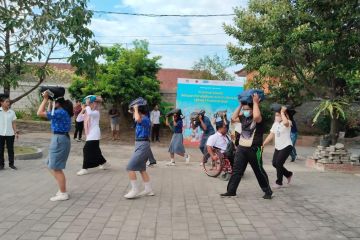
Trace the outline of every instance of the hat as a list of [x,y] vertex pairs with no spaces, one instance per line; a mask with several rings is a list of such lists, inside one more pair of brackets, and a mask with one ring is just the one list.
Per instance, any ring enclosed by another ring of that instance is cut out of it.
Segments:
[[83,100],[83,103],[86,103],[86,100],[89,99],[90,103],[91,103],[95,102],[97,97],[94,95],[90,95],[86,96]]

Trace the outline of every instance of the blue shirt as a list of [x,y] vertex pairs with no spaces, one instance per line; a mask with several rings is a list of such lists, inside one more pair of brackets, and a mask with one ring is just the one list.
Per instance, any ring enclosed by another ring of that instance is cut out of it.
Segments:
[[203,119],[204,124],[205,124],[207,129],[205,131],[202,127],[201,122],[199,125],[200,127],[203,131],[204,135],[211,135],[215,134],[215,131],[211,123],[210,119],[206,116],[204,116]]
[[179,118],[176,123],[177,123],[177,125],[173,127],[173,132],[176,133],[182,133],[183,127],[183,122],[181,118]]
[[150,119],[146,116],[143,116],[140,123],[138,122],[136,122],[136,127],[135,131],[136,135],[136,139],[148,139],[150,135],[150,131],[151,125]]
[[292,123],[291,129],[291,133],[297,133],[298,132],[297,127],[295,120],[293,120]]
[[67,111],[63,110],[65,109],[59,108],[61,109],[55,109],[54,114],[55,115],[51,115],[51,112],[47,112],[47,117],[50,121],[51,119],[51,130],[54,132],[59,132],[66,133],[70,131],[71,127],[71,118]]

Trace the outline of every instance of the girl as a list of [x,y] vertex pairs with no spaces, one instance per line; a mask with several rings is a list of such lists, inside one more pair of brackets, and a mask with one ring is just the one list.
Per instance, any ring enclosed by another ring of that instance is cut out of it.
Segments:
[[174,157],[175,153],[185,158],[187,165],[190,161],[190,157],[189,155],[185,153],[185,149],[183,143],[183,137],[182,133],[183,127],[183,123],[182,119],[181,110],[179,111],[173,115],[173,120],[170,124],[167,116],[166,119],[166,126],[169,126],[173,132],[173,135],[170,143],[169,150],[170,156],[171,158],[169,163],[166,164],[169,166],[175,166],[175,162]]
[[[128,199],[135,198],[139,196],[154,196],[151,185],[149,176],[146,170],[146,163],[150,156],[151,149],[150,146],[150,141],[149,141],[151,125],[150,120],[147,114],[146,106],[140,106],[136,105],[132,108],[134,109],[133,115],[136,123],[135,132],[135,150],[127,166],[128,175],[130,180],[131,185],[131,189],[124,197]],[[144,183],[145,188],[140,194],[137,184],[136,171],[139,171]]]
[[86,142],[83,149],[83,166],[81,170],[77,172],[77,176],[88,174],[88,168],[92,168],[99,167],[99,169],[105,170],[110,168],[110,164],[108,164],[102,154],[101,150],[99,146],[99,141],[101,137],[100,126],[99,128],[100,113],[98,110],[98,102],[102,101],[101,97],[93,96],[95,95],[90,95],[85,98],[86,105],[83,109],[81,113],[84,118],[84,123],[86,138]]
[[263,143],[263,147],[269,143],[275,137],[275,150],[272,163],[276,169],[277,173],[277,178],[274,188],[279,188],[283,186],[283,176],[287,177],[287,183],[290,184],[293,173],[287,170],[284,166],[285,161],[289,156],[293,148],[293,147],[290,135],[292,123],[287,112],[287,108],[283,106],[280,111],[275,113],[275,121],[270,131],[270,133]]
[[70,151],[71,144],[70,143],[70,137],[68,133],[71,128],[71,118],[73,114],[73,106],[70,100],[66,100],[62,97],[55,99],[55,109],[52,111],[46,111],[45,108],[49,98],[48,92],[46,90],[43,94],[43,100],[38,110],[37,115],[51,120],[51,129],[53,134],[51,140],[49,151],[49,156],[47,164],[50,171],[56,180],[59,188],[59,190],[54,197],[50,198],[50,201],[61,201],[69,199],[69,195],[66,190],[66,179],[64,174],[63,169],[65,169],[66,164]]

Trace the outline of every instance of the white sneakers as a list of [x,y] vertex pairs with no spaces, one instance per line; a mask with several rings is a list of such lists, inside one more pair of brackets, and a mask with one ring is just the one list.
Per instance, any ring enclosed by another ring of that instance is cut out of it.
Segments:
[[188,164],[190,163],[190,155],[188,153],[185,159],[187,165]]
[[171,160],[171,161],[165,164],[168,166],[176,166],[175,162]]
[[86,169],[82,169],[78,171],[77,174],[79,176],[88,174],[88,170]]
[[99,166],[99,169],[104,170],[110,169],[111,165],[109,163],[105,162],[105,163]]
[[[98,168],[101,170],[105,170],[110,169],[111,165],[109,163],[105,162],[105,163],[99,166]],[[88,174],[90,172],[86,169],[82,169],[78,171],[77,174],[79,176]]]
[[50,198],[50,201],[61,201],[68,200],[69,198],[69,194],[65,192],[66,193],[63,193],[59,191],[58,191],[55,196]]
[[132,189],[125,195],[123,196],[128,199],[132,199],[137,197],[139,196],[139,192],[138,189]]
[[151,190],[144,190],[137,195],[139,196],[154,196],[155,195],[153,191]]

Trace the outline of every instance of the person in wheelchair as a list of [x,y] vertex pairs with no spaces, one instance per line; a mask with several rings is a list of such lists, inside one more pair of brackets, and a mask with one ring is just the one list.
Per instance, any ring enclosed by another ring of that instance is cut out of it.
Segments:
[[215,122],[216,128],[217,131],[212,135],[208,138],[206,145],[207,145],[207,150],[211,157],[214,162],[220,158],[216,152],[220,151],[230,162],[231,166],[233,166],[233,158],[229,156],[226,156],[225,152],[226,152],[228,145],[231,140],[230,139],[227,135],[228,131],[228,126],[229,126],[228,122],[226,118],[222,118],[222,119]]

